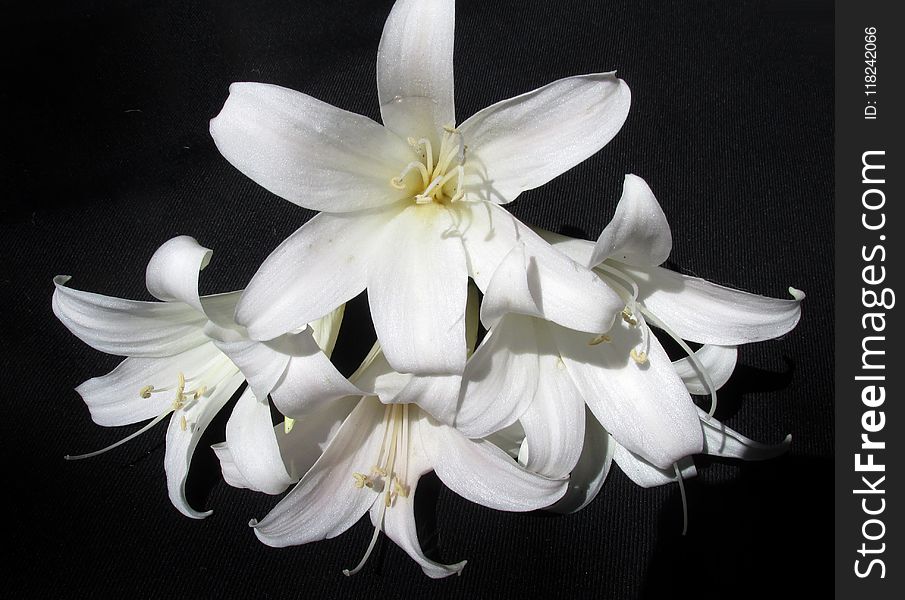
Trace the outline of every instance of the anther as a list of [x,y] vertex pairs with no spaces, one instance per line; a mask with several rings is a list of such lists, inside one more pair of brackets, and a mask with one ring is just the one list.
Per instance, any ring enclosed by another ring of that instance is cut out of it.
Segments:
[[638,364],[641,365],[648,363],[648,357],[647,353],[643,351],[639,351],[636,349],[632,349],[630,353],[631,358]]
[[636,318],[627,306],[621,313],[623,320],[632,327],[637,326],[638,322]]
[[146,399],[150,398],[152,393],[154,392],[154,385],[146,385],[140,389],[139,394],[141,398]]
[[394,480],[394,490],[395,494],[406,499],[409,495],[409,487],[401,484],[398,480]]
[[364,487],[373,488],[373,481],[371,477],[360,473],[356,472],[351,474],[355,480],[353,485],[357,488],[362,488]]
[[186,431],[187,429],[187,421],[185,415],[182,415],[180,419],[180,425],[181,431]]
[[598,345],[602,343],[609,343],[613,340],[609,335],[605,334],[600,334],[589,341],[588,344],[592,346]]

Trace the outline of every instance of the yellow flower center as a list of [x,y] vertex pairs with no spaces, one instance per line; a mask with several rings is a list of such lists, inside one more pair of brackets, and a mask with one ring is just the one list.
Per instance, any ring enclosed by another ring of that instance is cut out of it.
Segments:
[[435,156],[431,141],[425,138],[417,139],[409,138],[408,142],[419,156],[419,160],[410,162],[390,183],[394,188],[402,190],[411,187],[415,192],[412,198],[415,204],[421,205],[434,203],[445,204],[456,202],[463,197],[465,146],[460,132],[451,126],[445,126],[443,132],[440,147]]

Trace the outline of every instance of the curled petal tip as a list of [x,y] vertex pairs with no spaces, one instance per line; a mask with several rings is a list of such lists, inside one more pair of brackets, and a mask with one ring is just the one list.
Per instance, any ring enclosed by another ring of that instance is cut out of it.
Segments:
[[249,520],[248,525],[250,527],[254,528],[258,526],[258,520],[254,518],[253,518]]
[[790,294],[794,299],[798,301],[802,301],[807,295],[801,290],[790,286],[788,290]]

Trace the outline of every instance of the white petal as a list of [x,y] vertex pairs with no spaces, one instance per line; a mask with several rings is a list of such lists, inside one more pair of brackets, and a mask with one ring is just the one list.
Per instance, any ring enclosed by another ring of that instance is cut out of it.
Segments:
[[523,191],[540,186],[593,155],[614,137],[626,119],[630,103],[629,87],[610,72],[565,78],[530,92],[495,104],[480,111],[465,121],[459,128],[468,150],[466,164],[466,195],[473,200],[479,199],[499,203],[511,202]]
[[524,464],[527,469],[549,477],[567,477],[576,465],[582,453],[583,441],[585,437],[585,405],[553,343],[546,331],[540,336],[542,350],[537,368],[539,385],[533,400],[520,418],[526,437],[527,459]]
[[467,269],[464,250],[458,237],[445,235],[451,225],[450,215],[441,205],[409,206],[387,226],[384,241],[377,247],[368,274],[368,294],[371,313],[378,339],[390,365],[398,372],[433,375],[461,373],[465,364],[465,310],[467,294]]
[[385,24],[378,51],[377,66],[377,82],[382,119],[385,125],[403,138],[431,136],[445,126],[455,124],[453,72],[454,0],[400,0],[395,3]]
[[370,488],[355,488],[353,473],[370,473],[383,441],[384,430],[382,423],[384,407],[375,399],[364,399],[355,408],[332,440],[324,453],[291,491],[260,522],[252,523],[259,539],[268,545],[280,547],[335,537],[349,528],[363,515],[378,497]]
[[538,386],[539,370],[538,344],[533,318],[509,314],[505,316],[491,329],[467,364],[464,375],[459,409],[455,417],[455,427],[469,438],[481,438],[506,427],[516,421],[528,407],[534,398]]
[[[636,484],[644,488],[649,488],[676,482],[677,480],[674,466],[668,466],[664,468],[659,468],[614,442],[615,448],[614,459],[622,471]],[[687,457],[677,460],[684,480],[696,476],[697,472],[691,457]]]
[[616,441],[664,469],[681,457],[700,452],[703,442],[696,409],[682,381],[675,372],[668,356],[655,337],[651,334],[646,364],[637,364],[629,355],[641,340],[638,328],[630,328],[621,320],[610,333],[611,341],[592,345],[587,336],[555,326],[550,327],[572,379],[595,416]]
[[238,372],[219,383],[209,397],[202,399],[192,414],[194,422],[182,429],[182,419],[186,411],[178,410],[174,412],[169,424],[166,437],[166,449],[164,461],[169,497],[174,506],[183,514],[192,518],[204,518],[213,511],[199,512],[190,506],[186,497],[185,486],[193,453],[202,435],[214,417],[244,382],[244,377]]
[[281,455],[271,418],[271,411],[265,396],[264,401],[260,401],[249,386],[239,398],[226,426],[226,442],[229,447],[236,468],[248,484],[248,488],[270,494],[278,494],[284,491],[293,481],[286,469]]
[[325,316],[366,288],[368,262],[380,237],[379,233],[389,217],[385,210],[347,215],[318,214],[277,247],[263,263],[249,284],[237,308],[236,320],[247,328],[251,338],[265,340],[302,328],[308,323]]
[[201,246],[194,238],[187,236],[178,236],[164,243],[152,256],[146,269],[146,285],[149,292],[159,300],[182,302],[191,306],[203,314],[203,309],[198,291],[199,272],[207,266],[213,251]]
[[225,482],[230,486],[242,489],[253,489],[252,484],[246,480],[237,467],[231,452],[228,446],[224,441],[211,446],[220,464],[221,472]]
[[88,407],[95,423],[104,426],[119,426],[138,422],[155,417],[166,411],[173,402],[173,393],[161,392],[152,394],[147,399],[141,396],[142,389],[149,385],[161,388],[174,386],[180,372],[189,374],[202,372],[215,361],[222,361],[222,353],[211,343],[204,344],[171,357],[159,358],[127,358],[107,375],[87,380],[76,388]]
[[705,438],[703,452],[709,455],[750,460],[766,460],[782,455],[789,449],[791,442],[791,436],[787,436],[780,444],[765,444],[750,439],[720,422],[713,417],[707,418],[707,413],[699,410]]
[[306,331],[294,337],[296,341],[283,375],[276,383],[271,393],[274,404],[284,415],[297,418],[309,413],[331,402],[347,396],[359,397],[365,394],[360,388],[348,381],[316,345]]
[[399,404],[416,404],[442,423],[449,424],[454,423],[462,379],[459,374],[433,376],[429,375],[413,375],[406,384],[397,394],[385,399],[381,399],[384,403]]
[[578,238],[574,238],[548,231],[538,227],[532,227],[532,230],[557,250],[561,252],[579,264],[585,265],[593,264],[591,258],[594,252],[595,243],[588,240]]
[[286,345],[285,338],[290,336],[283,336],[270,343],[258,342],[243,336],[231,337],[230,332],[210,322],[205,328],[205,333],[212,339],[215,344],[244,374],[255,394],[261,398],[266,398],[283,375],[289,360],[289,354],[279,348],[280,344]]
[[614,217],[599,236],[589,266],[596,266],[608,258],[624,263],[643,266],[655,266],[664,262],[668,257],[672,247],[672,239],[670,229],[663,211],[650,188],[644,180],[634,175],[625,175],[622,197],[617,205]]
[[[579,265],[541,240],[534,239],[531,248],[521,242],[514,247],[498,266],[487,288],[481,308],[481,317],[486,326],[491,326],[507,313],[523,314],[554,322],[568,328],[597,334],[608,331],[612,326],[615,316],[624,308],[624,301],[592,271]],[[526,234],[536,237],[532,231]]]
[[53,279],[56,286],[52,303],[54,313],[69,330],[87,344],[100,351],[121,356],[166,357],[188,350],[208,341],[201,329],[206,321],[204,315],[187,305],[179,303],[146,302],[122,299],[76,290],[65,286],[69,276],[58,276]]
[[230,163],[257,183],[277,195],[298,205],[318,211],[348,212],[389,204],[406,196],[408,191],[395,189],[390,182],[415,156],[411,148],[392,132],[365,117],[339,109],[299,92],[273,85],[253,83],[233,83],[230,87],[230,95],[219,115],[211,121],[210,132],[219,150]]
[[331,356],[337,340],[343,319],[345,310],[345,304],[342,304],[334,310],[321,318],[309,324],[314,339],[327,357]]
[[[720,389],[730,378],[735,368],[737,360],[737,346],[719,346],[706,344],[695,352],[695,356],[702,365],[715,389]],[[690,358],[687,357],[673,362],[673,367],[682,379],[690,394],[705,395],[711,393],[701,375],[697,370]]]
[[486,440],[469,440],[453,428],[425,421],[420,428],[422,442],[429,459],[441,481],[457,494],[471,501],[494,509],[510,511],[528,511],[549,506],[563,496],[568,484],[567,480],[550,479],[533,473],[521,467],[502,450]]
[[584,438],[580,457],[570,476],[568,491],[562,499],[548,509],[552,511],[563,514],[576,512],[584,508],[594,499],[601,489],[610,470],[614,451],[617,445],[590,412],[589,409],[585,409],[585,419]]
[[360,397],[347,397],[328,403],[296,420],[290,432],[286,434],[284,423],[279,423],[274,429],[286,469],[295,482],[304,475],[324,452],[345,420],[360,401]]
[[788,300],[765,297],[720,286],[695,277],[686,276],[658,267],[646,269],[626,267],[627,271],[640,287],[639,299],[645,307],[683,339],[705,344],[736,345],[776,338],[790,331],[800,319],[800,301],[804,296],[800,291],[789,288],[794,298]]
[[435,562],[425,556],[418,540],[414,512],[414,497],[420,477],[432,469],[431,465],[417,441],[420,437],[416,430],[419,424],[414,418],[411,422],[411,440],[407,461],[407,483],[410,487],[408,497],[397,496],[391,507],[387,508],[381,507],[378,501],[371,510],[372,521],[382,513],[383,517],[383,529],[387,536],[391,539],[422,567],[425,574],[432,578],[440,578],[459,573],[465,565],[466,561],[448,565]]

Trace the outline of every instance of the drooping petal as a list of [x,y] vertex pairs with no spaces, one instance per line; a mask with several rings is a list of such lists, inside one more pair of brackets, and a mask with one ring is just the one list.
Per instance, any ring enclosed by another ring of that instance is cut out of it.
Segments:
[[550,479],[531,472],[520,466],[502,450],[486,440],[470,440],[452,428],[428,420],[422,422],[420,430],[423,447],[437,475],[445,485],[464,498],[490,508],[511,511],[528,511],[549,506],[562,497],[569,482],[564,479]]
[[265,396],[263,401],[257,398],[249,385],[239,398],[226,426],[226,441],[236,468],[249,488],[269,494],[280,494],[294,482],[285,468],[271,418],[270,408]]
[[661,207],[649,186],[643,179],[634,175],[625,175],[622,197],[617,205],[614,216],[598,238],[588,266],[596,266],[608,258],[624,263],[642,266],[655,266],[664,262],[668,257],[672,247],[672,239],[669,225]]
[[206,267],[210,260],[213,251],[200,245],[194,238],[187,236],[179,236],[169,240],[159,247],[150,260],[146,269],[146,285],[149,292],[159,300],[180,302],[190,305],[200,312],[204,312],[198,292],[199,272]]
[[517,420],[533,401],[538,386],[539,372],[539,351],[533,318],[510,314],[503,317],[491,330],[466,365],[458,410],[455,416],[455,427],[468,438],[481,438],[506,427]]
[[353,473],[370,474],[383,442],[384,429],[382,423],[384,408],[376,399],[363,399],[343,424],[323,454],[292,490],[259,522],[252,522],[256,535],[265,544],[278,547],[300,544],[322,539],[335,537],[353,525],[374,502],[377,496],[370,488],[355,488]]
[[800,303],[804,296],[802,292],[790,288],[793,299],[774,299],[728,288],[711,283],[699,278],[684,275],[658,267],[646,268],[624,267],[639,287],[639,299],[645,307],[683,339],[699,343],[729,346],[761,341],[778,337],[793,329],[800,317]]
[[134,423],[155,417],[167,410],[174,400],[175,392],[164,391],[148,393],[148,397],[142,397],[142,391],[148,386],[159,388],[174,387],[180,373],[189,374],[202,372],[216,361],[222,360],[220,351],[211,343],[206,343],[171,357],[159,358],[127,358],[107,375],[90,379],[75,388],[88,407],[95,423],[104,426],[118,426]]
[[513,201],[521,192],[542,185],[593,155],[614,137],[626,119],[630,103],[629,87],[611,72],[564,78],[530,92],[495,104],[480,111],[465,121],[459,128],[465,143],[468,147],[466,163],[466,195],[472,198],[503,204]]
[[[674,465],[663,468],[659,468],[628,450],[624,447],[614,442],[615,447],[614,460],[623,472],[636,484],[644,488],[649,488],[676,482],[677,478]],[[680,458],[677,463],[684,479],[696,476],[697,472],[691,457]]]
[[465,335],[465,310],[467,294],[467,269],[464,250],[459,239],[446,234],[452,226],[450,214],[442,206],[432,204],[423,206],[412,205],[405,209],[387,226],[384,241],[375,249],[368,275],[368,294],[371,313],[378,339],[390,365],[398,372],[429,375],[448,374],[461,374],[466,360]]
[[[706,344],[695,352],[695,357],[707,373],[715,389],[720,389],[730,378],[735,368],[737,360],[737,346],[719,346]],[[687,357],[673,362],[673,368],[682,379],[690,394],[705,395],[711,393],[701,375],[697,370],[690,358]]]
[[212,511],[200,512],[189,505],[185,491],[185,486],[192,457],[198,442],[209,424],[220,410],[244,382],[244,378],[240,372],[236,373],[220,381],[210,395],[201,399],[191,414],[193,422],[185,423],[182,418],[187,416],[185,410],[175,410],[169,424],[166,437],[166,449],[164,461],[169,497],[174,506],[183,514],[189,517],[199,519],[208,516]]
[[210,122],[210,132],[219,150],[230,163],[257,183],[280,197],[306,208],[337,213],[356,211],[390,204],[406,196],[409,191],[396,189],[389,183],[415,156],[411,148],[395,134],[366,117],[342,110],[298,92],[274,85],[254,83],[233,83],[230,87],[230,95],[219,115]]
[[589,409],[585,408],[585,419],[584,438],[580,457],[570,475],[568,490],[561,500],[549,508],[550,511],[564,514],[577,512],[585,507],[594,499],[601,489],[610,469],[616,444],[591,413]]
[[526,229],[525,239],[530,238],[531,247],[522,241],[516,244],[497,267],[487,287],[481,309],[481,317],[486,326],[491,326],[507,313],[523,314],[554,322],[568,328],[598,334],[609,330],[616,316],[625,305],[619,296],[592,271],[579,265],[541,240],[532,232]]
[[766,444],[752,440],[734,430],[712,417],[708,418],[707,412],[699,410],[704,434],[704,453],[709,455],[750,460],[766,460],[782,455],[789,449],[791,442],[791,435],[787,436],[780,444]]
[[400,0],[395,3],[385,24],[378,51],[377,64],[377,84],[382,120],[387,127],[397,133],[401,138],[433,136],[445,126],[455,126],[453,67],[454,17],[454,0]]
[[548,332],[544,329],[539,335],[541,352],[539,357],[537,379],[539,384],[533,399],[520,418],[524,431],[527,454],[525,467],[542,475],[555,478],[568,476],[576,465],[582,453],[583,441],[585,437],[585,405],[568,372]]
[[459,573],[465,565],[466,561],[446,565],[431,560],[426,557],[418,540],[416,524],[414,516],[414,497],[419,479],[433,468],[419,444],[420,436],[417,430],[419,424],[417,419],[412,419],[410,435],[412,442],[408,447],[407,466],[407,482],[410,488],[407,496],[397,496],[389,508],[380,506],[381,502],[375,503],[371,510],[372,523],[378,524],[381,517],[383,532],[419,564],[426,575],[436,579]]
[[250,336],[255,339],[266,340],[302,328],[308,323],[324,316],[365,289],[367,280],[367,266],[380,238],[379,232],[389,217],[386,209],[350,215],[319,214],[305,224],[276,248],[260,267],[245,291],[236,311],[236,321],[247,328]]
[[666,468],[681,457],[700,452],[703,441],[696,409],[682,381],[673,369],[672,362],[654,335],[649,335],[649,346],[645,351],[648,359],[641,365],[631,358],[631,353],[642,341],[638,328],[631,328],[621,320],[609,334],[610,342],[592,343],[585,335],[551,325],[551,330],[565,364],[577,388],[596,417],[615,440],[661,468]]
[[122,299],[76,290],[65,286],[69,276],[58,276],[53,279],[56,287],[53,297],[52,305],[54,313],[69,330],[87,344],[100,351],[120,356],[161,357],[171,356],[198,346],[208,341],[202,330],[206,318],[190,306],[180,303],[147,302]]

